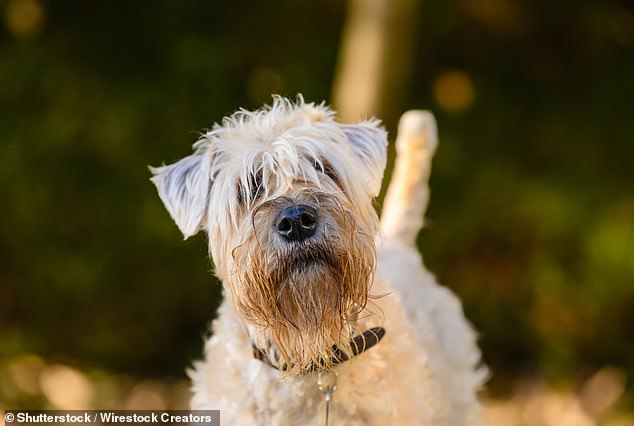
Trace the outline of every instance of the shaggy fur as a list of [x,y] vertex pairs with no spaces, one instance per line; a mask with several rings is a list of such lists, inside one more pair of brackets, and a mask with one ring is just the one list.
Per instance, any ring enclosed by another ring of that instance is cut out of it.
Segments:
[[[350,125],[337,123],[327,106],[277,98],[272,106],[253,112],[241,110],[204,135],[194,146],[194,153],[174,164],[153,169],[155,183],[166,208],[186,238],[204,229],[208,234],[210,255],[227,296],[212,324],[212,335],[205,346],[205,360],[197,363],[191,374],[194,390],[192,409],[221,409],[222,424],[301,425],[323,424],[324,402],[317,385],[317,369],[333,371],[339,376],[331,410],[332,425],[470,425],[479,423],[479,406],[475,394],[485,378],[474,333],[464,318],[459,301],[448,289],[439,286],[425,269],[413,242],[421,227],[428,196],[427,180],[436,143],[435,123],[430,113],[408,112],[401,121],[397,143],[398,159],[380,224],[371,201],[379,192],[386,161],[386,135],[376,120]],[[318,217],[315,234],[302,242],[281,239],[276,225],[284,209],[298,204],[314,207]],[[378,325],[385,327],[386,337],[368,351],[352,358],[350,338]],[[253,357],[254,345],[279,370]]]

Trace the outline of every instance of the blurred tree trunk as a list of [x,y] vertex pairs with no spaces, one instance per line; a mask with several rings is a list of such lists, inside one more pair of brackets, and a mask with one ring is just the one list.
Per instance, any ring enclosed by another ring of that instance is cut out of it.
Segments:
[[372,116],[380,117],[389,128],[393,127],[401,111],[410,75],[415,32],[419,14],[421,0],[348,0],[348,15],[343,32],[332,96],[334,107],[341,122],[353,122]]

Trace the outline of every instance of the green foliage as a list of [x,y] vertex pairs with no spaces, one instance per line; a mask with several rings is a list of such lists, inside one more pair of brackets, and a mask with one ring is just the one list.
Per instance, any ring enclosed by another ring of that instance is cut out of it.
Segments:
[[481,333],[485,357],[495,373],[516,375],[523,372],[541,373],[552,379],[576,379],[602,365],[616,365],[634,374],[634,358],[632,332],[634,301],[634,146],[634,123],[630,104],[634,90],[634,25],[629,21],[626,40],[619,31],[623,17],[633,14],[612,4],[530,3],[508,2],[516,26],[500,28],[486,24],[481,16],[445,10],[439,3],[427,3],[427,19],[421,34],[426,51],[419,75],[422,85],[444,68],[459,67],[473,78],[476,96],[473,108],[459,115],[439,115],[441,145],[434,166],[429,228],[419,237],[430,268],[462,295],[466,310]]

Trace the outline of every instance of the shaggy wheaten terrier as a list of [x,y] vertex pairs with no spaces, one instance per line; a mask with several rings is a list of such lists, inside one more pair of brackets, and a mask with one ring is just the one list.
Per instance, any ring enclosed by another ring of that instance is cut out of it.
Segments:
[[380,222],[372,202],[379,192],[386,161],[387,136],[376,119],[351,125],[337,123],[329,107],[276,97],[272,105],[253,112],[241,110],[214,127],[194,144],[194,153],[173,164],[153,169],[153,179],[164,205],[186,238],[203,229],[208,234],[210,255],[226,296],[212,325],[212,335],[206,343],[205,357],[190,373],[193,383],[192,409],[219,409],[223,425],[321,425],[327,419],[332,425],[469,425],[479,423],[479,405],[475,394],[485,378],[474,333],[464,317],[459,300],[447,289],[439,286],[425,269],[415,244],[428,200],[427,178],[437,141],[434,116],[418,110],[405,113],[399,126],[396,165]]

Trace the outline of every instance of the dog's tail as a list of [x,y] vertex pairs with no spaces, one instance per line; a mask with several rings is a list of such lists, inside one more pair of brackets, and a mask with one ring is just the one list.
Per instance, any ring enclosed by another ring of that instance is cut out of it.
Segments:
[[423,226],[425,212],[428,204],[429,194],[428,181],[431,169],[431,161],[437,145],[437,136],[436,123],[434,117],[430,112],[421,110],[411,110],[402,115],[399,123],[396,144],[396,161],[390,184],[384,201],[381,219],[382,228],[385,239],[412,246],[415,244],[417,235]]

